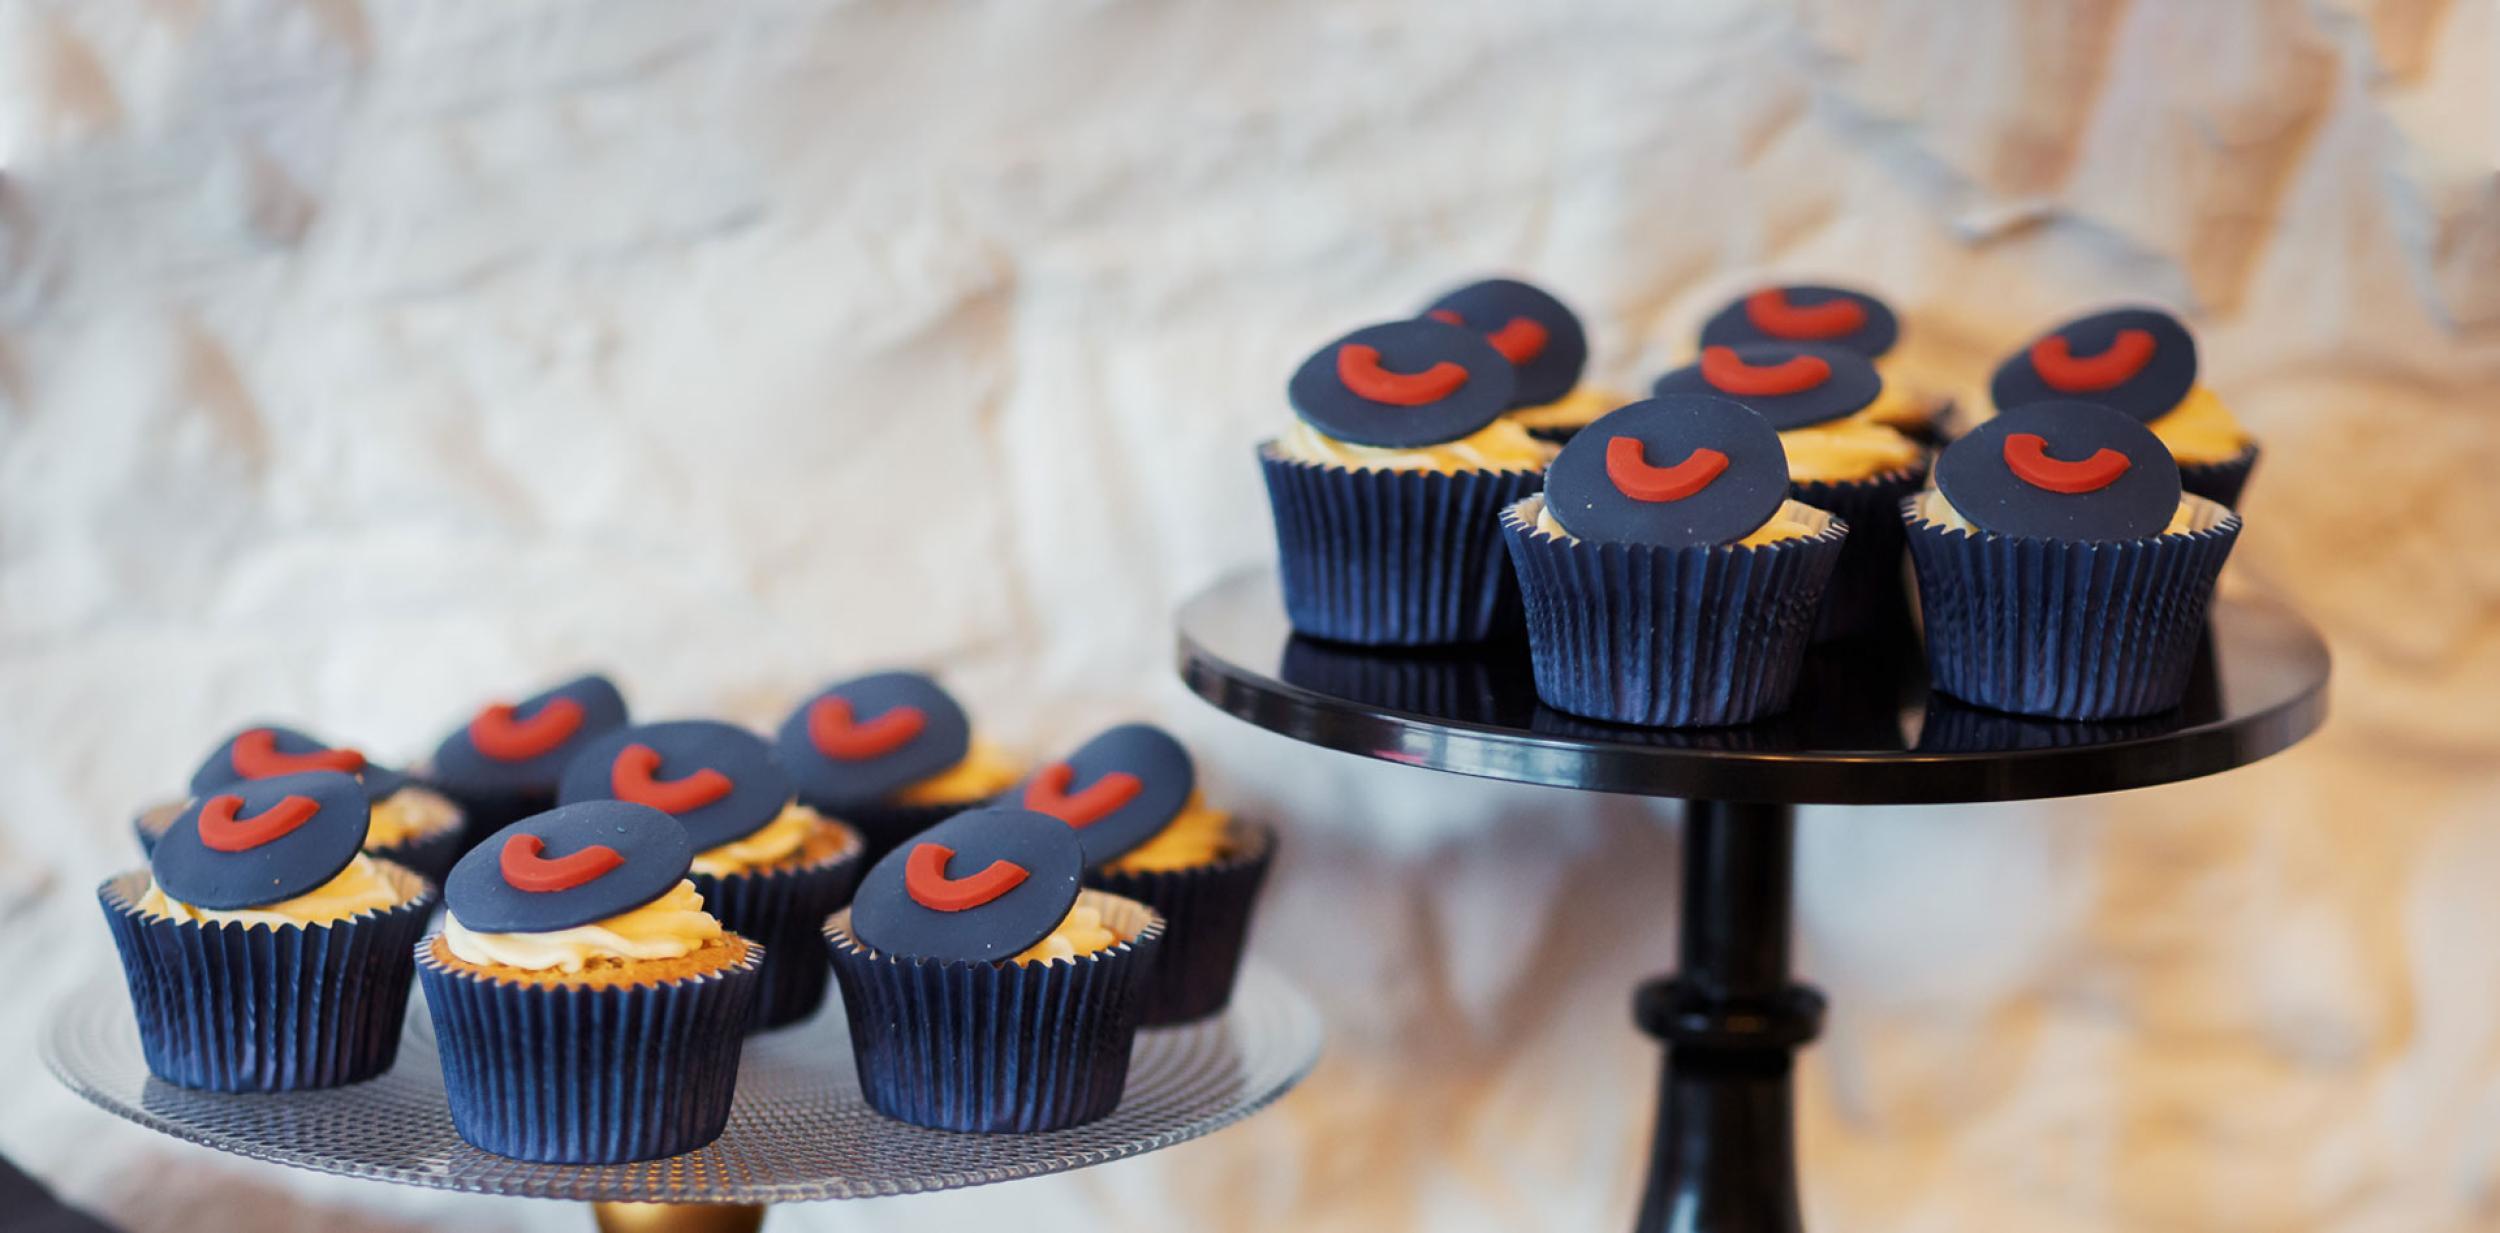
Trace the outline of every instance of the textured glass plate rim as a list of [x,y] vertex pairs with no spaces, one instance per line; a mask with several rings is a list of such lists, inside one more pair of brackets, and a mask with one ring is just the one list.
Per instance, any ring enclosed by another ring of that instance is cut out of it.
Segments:
[[[40,1035],[42,1060],[65,1087],[109,1112],[171,1137],[235,1155],[320,1172],[443,1190],[581,1201],[753,1204],[894,1196],[997,1183],[1083,1168],[1150,1152],[1218,1131],[1274,1103],[1308,1075],[1321,1055],[1319,1014],[1306,997],[1264,963],[1246,963],[1227,1012],[1200,1024],[1141,1032],[1124,1101],[1112,1115],[1088,1125],[1037,1134],[967,1135],[910,1126],[872,1113],[860,1099],[837,994],[814,1021],[756,1038],[744,1067],[731,1127],[717,1144],[675,1158],[615,1166],[539,1165],[493,1156],[462,1144],[452,1129],[422,998],[413,998],[400,1056],[391,1072],[365,1084],[315,1093],[232,1094],[184,1090],[148,1075],[123,985],[95,981],[62,999]],[[752,1124],[756,1117],[797,1115],[858,1121],[890,1167],[852,1172],[740,1178],[720,1163],[725,1157],[805,1151],[810,1140]],[[369,1122],[356,1116],[365,1108],[397,1118],[417,1117],[425,1141],[406,1146],[431,1158],[421,1166],[382,1155]],[[783,1065],[801,1065],[836,1089],[810,1108],[758,1090],[750,1076],[778,1074]]]

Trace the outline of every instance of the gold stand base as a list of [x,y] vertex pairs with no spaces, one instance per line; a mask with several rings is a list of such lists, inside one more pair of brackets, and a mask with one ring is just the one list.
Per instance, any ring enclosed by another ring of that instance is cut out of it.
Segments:
[[761,1205],[683,1205],[619,1202],[592,1203],[597,1228],[603,1233],[754,1233],[761,1228],[767,1208]]

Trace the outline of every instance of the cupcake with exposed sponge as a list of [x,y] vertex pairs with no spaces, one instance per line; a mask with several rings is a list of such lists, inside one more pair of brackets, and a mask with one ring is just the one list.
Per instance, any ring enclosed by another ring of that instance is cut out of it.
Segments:
[[601,1165],[691,1152],[720,1136],[731,1109],[743,1039],[760,989],[763,948],[722,927],[687,876],[694,855],[684,829],[658,808],[609,799],[568,805],[513,823],[466,854],[445,883],[445,925],[416,951],[455,1127],[463,1139],[484,1151],[533,1162]]
[[345,772],[315,771],[261,778],[217,787],[182,808],[154,847],[148,870],[120,875],[99,887],[99,897],[122,959],[147,1064],[156,1077],[183,1087],[242,1092],[304,1090],[358,1082],[389,1070],[396,1056],[411,978],[410,952],[436,899],[432,884],[409,870],[365,854],[367,789]]

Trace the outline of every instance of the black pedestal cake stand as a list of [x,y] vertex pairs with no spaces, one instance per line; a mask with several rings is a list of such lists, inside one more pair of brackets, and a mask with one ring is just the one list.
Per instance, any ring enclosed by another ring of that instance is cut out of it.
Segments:
[[1686,801],[1678,973],[1646,983],[1634,997],[1638,1025],[1667,1044],[1647,1185],[1635,1228],[1646,1233],[1793,1233],[1800,1229],[1791,1107],[1793,1057],[1819,1030],[1824,1000],[1789,976],[1794,805],[2008,801],[2117,791],[2220,773],[2286,749],[2322,723],[2330,659],[2320,638],[2293,613],[2271,601],[2218,599],[2196,678],[2181,708],[2142,720],[2095,724],[2029,720],[1964,706],[1930,691],[1917,641],[1907,631],[1816,649],[1786,714],[1744,727],[1674,731],[1627,728],[1572,718],[1537,702],[1523,641],[1405,653],[1351,648],[1292,635],[1271,573],[1233,576],[1191,601],[1179,615],[1179,670],[1190,689],[1233,716],[1314,745],[1435,770],[1590,791],[1682,798]]

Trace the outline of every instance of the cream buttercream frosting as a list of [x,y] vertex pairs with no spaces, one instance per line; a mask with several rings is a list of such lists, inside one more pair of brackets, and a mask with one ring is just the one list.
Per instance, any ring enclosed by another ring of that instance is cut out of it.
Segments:
[[696,854],[691,865],[692,871],[715,876],[727,876],[778,863],[801,850],[827,819],[811,807],[795,801],[787,803],[775,818],[747,835]]
[[1013,786],[1024,775],[1023,767],[998,746],[976,736],[971,739],[966,756],[949,769],[905,787],[893,796],[894,803],[909,805],[938,805],[987,800]]
[[1554,402],[1515,409],[1506,413],[1505,418],[1529,429],[1575,429],[1586,425],[1608,412],[1625,405],[1632,400],[1603,387],[1582,383]]
[[704,899],[691,881],[682,880],[659,898],[625,913],[585,925],[537,933],[495,933],[470,930],[448,912],[441,935],[443,944],[458,959],[476,966],[576,973],[596,963],[674,959],[692,953],[725,933],[718,920],[704,910]]
[[[1755,547],[1784,540],[1810,536],[1821,532],[1829,523],[1830,515],[1793,500],[1784,500],[1771,517],[1744,538],[1726,546],[1740,548]],[[1529,504],[1523,507],[1523,514],[1533,513],[1533,526],[1541,534],[1574,542],[1579,541],[1553,517],[1542,496],[1528,498]]]
[[1405,448],[1368,447],[1337,440],[1298,420],[1269,447],[1281,458],[1302,463],[1365,470],[1428,472],[1448,474],[1466,471],[1540,471],[1550,462],[1558,446],[1531,436],[1523,425],[1509,418],[1500,418],[1470,436],[1438,444]]
[[1912,468],[1925,457],[1921,445],[1877,417],[1884,400],[1880,396],[1877,402],[1843,419],[1779,433],[1792,482],[1846,482],[1863,480]]
[[[1923,520],[1970,534],[1980,533],[1980,529],[1967,520],[1940,490],[1931,486],[1920,493],[1913,508],[1916,515]],[[2183,495],[2170,521],[2160,535],[2181,535],[2196,529],[2200,518],[2200,506],[2213,504],[2192,495]]]
[[1106,925],[1098,908],[1080,899],[1050,934],[1008,961],[1018,964],[1047,963],[1070,960],[1109,949],[1123,940]]
[[1212,863],[1228,853],[1230,813],[1207,806],[1201,793],[1193,792],[1178,814],[1144,842],[1107,865],[1113,872],[1162,872]]
[[428,788],[412,784],[401,787],[372,805],[365,846],[369,849],[389,847],[442,833],[460,822],[459,808],[445,796]]
[[1876,422],[1905,431],[1929,427],[1949,400],[1947,395],[1923,390],[1918,383],[1908,379],[1898,350],[1871,361],[1883,383],[1883,392],[1875,403],[1860,413],[1873,417]]
[[152,917],[204,924],[228,924],[269,927],[326,925],[395,906],[402,901],[399,890],[372,859],[359,853],[331,880],[305,894],[258,908],[227,910],[199,908],[171,897],[152,879],[135,910]]

